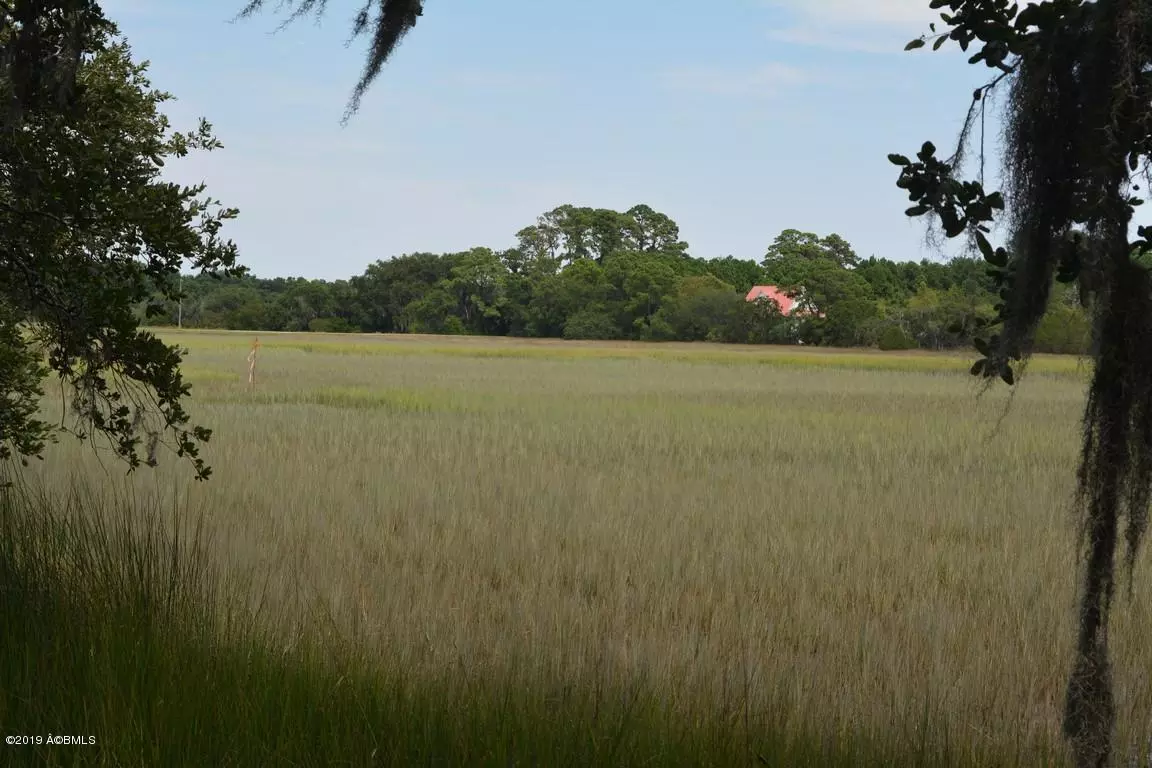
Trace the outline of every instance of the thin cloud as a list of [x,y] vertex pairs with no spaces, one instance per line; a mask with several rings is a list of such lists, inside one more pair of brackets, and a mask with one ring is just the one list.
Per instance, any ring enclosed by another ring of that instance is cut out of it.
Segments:
[[804,22],[810,22],[819,26],[833,25],[838,26],[905,27],[927,26],[930,22],[939,20],[941,11],[929,8],[927,0],[869,0],[865,2],[858,0],[767,0],[768,4],[789,10]]
[[784,89],[811,82],[813,78],[810,74],[796,67],[780,63],[770,63],[750,71],[737,71],[708,68],[701,68],[677,70],[664,75],[663,80],[665,86],[675,90],[688,91],[719,96],[773,95]]
[[526,89],[531,90],[548,87],[556,84],[555,77],[541,73],[523,72],[511,72],[470,70],[462,72],[453,73],[447,80],[448,84],[484,89],[508,89],[513,90]]
[[[169,21],[193,18],[204,11],[193,4],[160,4],[152,0],[105,0],[101,5],[102,10],[107,18],[113,21],[117,21],[129,18],[136,20],[163,21]],[[222,16],[222,20],[227,21],[231,16]]]
[[[932,9],[926,0],[809,0],[764,0],[766,5],[784,10],[789,18],[789,25],[768,31],[769,39],[779,42],[838,50],[873,53],[901,53],[910,39],[929,32],[929,24],[941,22],[941,13],[948,9]],[[1035,0],[1025,0],[1020,6],[1032,5]]]
[[862,35],[848,31],[836,31],[805,25],[769,31],[768,38],[776,42],[834,50],[880,54],[903,52],[903,48],[914,34]]
[[769,39],[779,42],[843,51],[873,53],[900,53],[911,38],[928,31],[928,24],[939,19],[940,11],[929,8],[926,0],[871,0],[865,3],[858,0],[767,0],[768,4],[786,11],[792,23],[788,26],[768,31]]

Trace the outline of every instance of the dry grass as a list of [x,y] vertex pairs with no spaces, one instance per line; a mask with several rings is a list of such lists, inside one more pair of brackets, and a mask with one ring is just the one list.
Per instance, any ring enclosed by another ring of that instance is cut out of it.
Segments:
[[[700,345],[571,344],[478,340],[262,334],[257,393],[244,391],[250,334],[172,334],[188,349],[196,418],[217,430],[207,453],[216,473],[208,484],[192,485],[186,467],[170,466],[129,479],[129,486],[178,491],[214,537],[213,555],[226,571],[248,574],[265,616],[286,628],[323,610],[326,631],[352,641],[380,664],[432,685],[496,678],[531,690],[617,689],[640,683],[686,723],[712,723],[721,739],[755,740],[768,728],[792,729],[834,740],[871,739],[911,752],[928,743],[957,759],[1010,764],[1060,761],[1059,712],[1073,642],[1074,520],[1069,506],[1084,382],[1075,359],[1037,359],[998,429],[1008,398],[1000,388],[979,398],[962,356],[757,349]],[[1139,565],[1136,600],[1120,599],[1115,637],[1124,751],[1152,732],[1152,648],[1145,642],[1152,620],[1141,589],[1152,576],[1146,556]],[[68,443],[52,449],[83,474],[120,486],[117,464],[104,476],[89,449]],[[50,482],[63,482],[62,462],[51,461]]]

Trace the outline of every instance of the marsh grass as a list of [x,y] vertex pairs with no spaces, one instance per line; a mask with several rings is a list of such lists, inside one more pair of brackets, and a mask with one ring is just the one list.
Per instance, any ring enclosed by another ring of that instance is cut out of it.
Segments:
[[[819,368],[919,372],[958,372],[970,369],[973,359],[968,353],[878,352],[873,350],[781,347],[712,344],[625,342],[577,342],[553,340],[530,340],[501,337],[454,337],[405,334],[329,334],[174,331],[167,329],[160,332],[172,342],[193,350],[247,349],[253,337],[259,335],[263,344],[282,352],[299,352],[307,355],[388,356],[402,357],[435,355],[452,357],[571,361],[618,360],[652,360],[710,366],[751,365],[808,369]],[[1027,368],[1033,374],[1087,378],[1086,362],[1073,356],[1036,355]]]
[[393,413],[429,413],[435,411],[459,410],[459,406],[450,399],[435,393],[403,389],[375,389],[363,386],[321,387],[314,390],[257,392],[245,395],[247,403],[255,405],[284,404],[329,406],[327,407],[381,410]]
[[[208,484],[191,485],[178,464],[126,479],[75,444],[59,444],[35,477],[56,494],[73,482],[100,482],[99,499],[175,493],[200,527],[205,561],[230,587],[205,600],[231,607],[213,648],[237,665],[220,674],[271,688],[245,736],[256,742],[305,750],[288,732],[324,728],[325,708],[365,707],[338,735],[357,744],[389,744],[395,764],[756,764],[793,765],[1064,765],[1058,720],[1074,625],[1074,521],[1070,506],[1083,380],[1066,360],[1028,379],[1010,406],[1001,390],[979,396],[956,357],[850,354],[876,366],[814,364],[843,353],[680,345],[654,348],[567,346],[464,340],[361,340],[263,335],[258,392],[246,392],[241,377],[251,335],[173,335],[190,350],[189,369],[205,372],[194,385],[194,416],[218,430],[207,454],[217,473]],[[1152,618],[1141,594],[1119,602],[1115,635],[1122,749],[1139,755],[1152,725],[1152,650],[1144,643]],[[270,706],[287,695],[275,680],[243,677],[253,653],[277,671],[266,677],[313,680],[286,700],[322,711],[315,727]],[[739,355],[795,357],[798,364],[728,364]],[[155,742],[180,724],[166,720],[149,733]],[[138,516],[176,502],[127,505]],[[142,692],[144,702],[177,694],[174,689]],[[1150,575],[1146,557],[1137,565],[1137,586]]]
[[[202,529],[182,519],[179,506],[166,518],[160,500],[123,497],[111,502],[75,486],[63,496],[25,487],[0,494],[0,615],[5,630],[0,649],[0,722],[6,735],[95,738],[95,745],[4,745],[3,765],[216,766],[439,765],[832,765],[885,764],[893,754],[881,744],[841,744],[794,728],[772,732],[782,724],[744,719],[742,728],[713,717],[696,723],[679,721],[664,698],[640,680],[586,686],[526,687],[507,679],[461,670],[437,677],[413,676],[328,634],[324,616],[313,615],[290,635],[272,632],[239,607],[242,593],[222,580],[205,557],[209,544]],[[940,753],[923,752],[919,764],[939,764]]]

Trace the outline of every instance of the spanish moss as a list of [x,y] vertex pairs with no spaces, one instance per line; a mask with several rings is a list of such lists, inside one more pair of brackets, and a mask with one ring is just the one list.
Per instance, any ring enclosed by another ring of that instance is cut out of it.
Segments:
[[[423,0],[366,0],[354,17],[350,41],[366,35],[371,38],[369,51],[361,76],[354,89],[344,116],[345,122],[358,111],[363,97],[403,38],[415,25],[423,10]],[[276,6],[291,8],[286,24],[310,13],[320,17],[325,12],[328,0],[281,0]],[[241,12],[240,17],[248,17],[261,10],[267,4],[267,0],[250,0]]]
[[1152,95],[1145,69],[1152,60],[1149,32],[1152,0],[1102,0],[1094,3],[1041,3],[1062,11],[1061,21],[1028,31],[1015,58],[1006,108],[1006,150],[1004,168],[1013,259],[1004,297],[1002,335],[994,354],[1003,359],[1027,359],[1036,328],[1046,309],[1054,278],[1062,272],[1078,279],[1082,296],[1090,298],[1094,316],[1094,372],[1085,407],[1077,494],[1083,510],[1080,544],[1083,565],[1076,655],[1066,697],[1064,727],[1079,766],[1106,766],[1115,717],[1108,643],[1108,618],[1114,593],[1117,550],[1123,528],[1129,576],[1147,526],[1152,470],[1152,283],[1146,270],[1135,262],[1129,237],[1136,186],[1132,177],[1152,126]]
[[[1083,417],[1077,497],[1083,512],[1078,546],[1082,572],[1076,652],[1065,701],[1064,729],[1079,767],[1092,768],[1109,764],[1115,715],[1107,625],[1115,590],[1118,547],[1123,536],[1130,592],[1134,565],[1147,527],[1152,479],[1152,278],[1138,257],[1152,250],[1152,227],[1137,227],[1138,240],[1130,241],[1134,209],[1143,201],[1140,182],[1152,183],[1152,0],[1050,0],[1025,4],[1003,0],[932,0],[948,30],[933,35],[935,49],[952,39],[966,52],[974,42],[981,44],[968,60],[998,70],[996,77],[974,93],[954,156],[938,161],[931,141],[924,144],[915,161],[895,153],[888,158],[902,169],[898,184],[915,204],[908,216],[935,215],[946,237],[968,236],[981,251],[1000,287],[999,333],[975,345],[986,356],[973,366],[972,374],[1014,384],[1014,365],[1026,363],[1055,282],[1076,283],[1080,299],[1093,315],[1091,354],[1095,364]],[[987,98],[1005,82],[1004,194],[984,192],[984,145],[981,131],[979,182],[961,182],[953,176],[963,162],[977,114],[983,122]],[[987,238],[996,211],[1007,210],[1008,247],[994,248]],[[928,44],[926,35],[907,44],[910,51]]]

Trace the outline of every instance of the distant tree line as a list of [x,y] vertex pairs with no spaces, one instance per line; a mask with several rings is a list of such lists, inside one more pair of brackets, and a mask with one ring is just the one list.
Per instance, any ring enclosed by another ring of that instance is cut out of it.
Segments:
[[[372,332],[492,335],[578,339],[619,339],[878,347],[884,349],[944,349],[970,346],[975,335],[995,320],[999,297],[982,258],[957,257],[948,262],[899,262],[873,257],[861,260],[847,241],[835,234],[824,236],[788,229],[775,238],[761,260],[692,258],[673,219],[642,204],[624,212],[563,205],[517,233],[517,246],[499,252],[482,246],[455,254],[414,253],[376,262],[351,280],[200,276],[183,278],[183,300],[162,302],[152,324],[262,331]],[[1057,297],[1041,324],[1036,351],[1080,354],[1087,350],[1090,322],[1073,289],[1057,285]],[[774,285],[796,297],[800,311],[784,317],[775,302],[744,300],[753,285]]]

